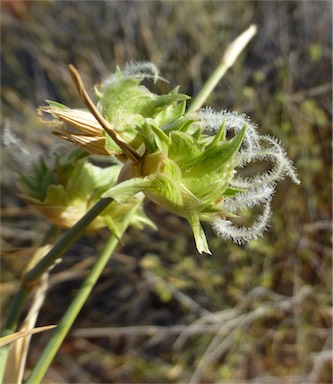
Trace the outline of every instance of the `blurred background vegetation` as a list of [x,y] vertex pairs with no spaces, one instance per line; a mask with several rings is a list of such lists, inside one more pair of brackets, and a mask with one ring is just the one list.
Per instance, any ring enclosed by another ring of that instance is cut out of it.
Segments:
[[[217,109],[231,109],[248,114],[258,124],[259,132],[280,138],[299,172],[301,186],[296,186],[288,179],[279,184],[273,204],[274,212],[270,228],[263,238],[241,247],[216,238],[207,225],[212,256],[197,254],[189,226],[181,219],[165,212],[149,203],[145,211],[158,223],[159,231],[130,229],[109,264],[47,375],[46,383],[306,383],[331,383],[331,327],[332,315],[331,292],[331,208],[332,6],[330,1],[1,1],[1,123],[8,119],[13,130],[33,154],[46,154],[61,142],[37,120],[36,109],[46,99],[56,100],[71,107],[82,106],[67,69],[69,62],[77,67],[89,87],[130,60],[149,60],[157,65],[171,88],[179,84],[181,92],[194,96],[218,64],[228,43],[252,23],[258,24],[258,33],[206,103]],[[19,276],[49,226],[16,197],[15,168],[24,166],[10,150],[2,148],[2,279],[1,292],[4,317],[9,302],[16,290]],[[83,239],[68,252],[51,274],[49,293],[37,325],[55,324],[73,297],[108,235],[102,231]],[[33,367],[49,337],[47,332],[33,337],[27,368]],[[166,84],[158,84],[156,90],[166,92]]]

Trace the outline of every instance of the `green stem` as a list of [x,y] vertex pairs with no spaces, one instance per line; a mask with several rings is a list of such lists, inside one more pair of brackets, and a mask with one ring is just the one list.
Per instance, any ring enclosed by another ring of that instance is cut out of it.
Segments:
[[255,34],[257,29],[255,25],[252,25],[233,41],[231,43],[227,48],[222,59],[220,64],[214,71],[201,89],[197,96],[193,100],[187,111],[189,113],[200,109],[214,89],[219,82],[223,77],[227,71],[234,63],[239,55]]
[[190,105],[187,111],[187,113],[193,112],[200,109],[203,105],[216,86],[222,78],[228,69],[223,62],[214,70],[214,71],[206,82]]
[[[13,300],[9,309],[8,313],[1,336],[6,336],[12,333],[16,330],[17,324],[19,318],[21,313],[21,309],[24,305],[25,301],[27,298],[29,294],[29,292],[20,287]],[[3,351],[3,349],[0,349],[0,355]]]
[[102,213],[113,200],[112,198],[103,198],[98,201],[70,230],[64,234],[48,253],[30,270],[26,274],[23,279],[23,285],[27,286],[27,287],[37,281],[44,272],[49,268],[54,265],[55,261],[72,245],[73,245],[75,241],[79,239],[79,238],[93,220]]
[[[36,384],[40,383],[58,350],[80,311],[86,301],[103,270],[119,241],[119,237],[113,234],[110,238],[105,247],[93,266],[75,298],[68,308],[58,325],[56,330],[51,338],[25,384]],[[131,218],[137,207],[136,205],[127,213],[123,220],[123,226],[121,229],[120,237],[125,232],[130,222]]]
[[[30,270],[24,275],[21,282],[21,286],[13,301],[6,318],[1,336],[5,336],[12,333],[16,330],[18,322],[24,307],[25,301],[37,282],[41,275],[54,265],[55,261],[62,256],[65,251],[80,237],[87,227],[97,216],[101,214],[106,207],[112,202],[113,198],[105,198],[98,201],[76,224],[57,241],[52,249]],[[2,383],[8,352],[9,345],[0,349],[0,383]],[[43,243],[51,237],[53,229],[51,226],[51,230],[47,233]]]

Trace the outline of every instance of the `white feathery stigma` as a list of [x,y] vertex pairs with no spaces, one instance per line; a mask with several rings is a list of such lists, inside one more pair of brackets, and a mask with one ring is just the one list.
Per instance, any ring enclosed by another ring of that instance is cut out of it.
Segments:
[[247,241],[259,238],[267,228],[271,214],[270,203],[275,190],[276,182],[282,179],[286,176],[290,177],[294,183],[300,184],[296,171],[279,141],[276,139],[266,135],[261,137],[258,133],[256,125],[252,123],[249,117],[244,114],[239,115],[238,113],[224,110],[219,113],[214,111],[210,108],[204,108],[199,113],[202,123],[204,131],[209,134],[217,132],[224,123],[227,132],[230,131],[235,134],[246,125],[246,133],[242,144],[233,161],[235,169],[239,168],[243,168],[253,162],[268,161],[273,164],[271,169],[250,177],[241,177],[237,173],[230,182],[231,187],[240,189],[240,191],[231,197],[224,197],[221,201],[218,206],[228,216],[240,215],[240,211],[260,205],[264,204],[263,214],[248,227],[234,225],[230,220],[224,220],[219,217],[217,217],[213,224],[214,229],[220,237],[234,240],[237,244],[242,244]]
[[[152,79],[156,83],[159,79],[160,81],[169,82],[161,76],[159,70],[154,64],[147,61],[131,61],[125,65],[124,69],[121,70],[121,78],[134,78],[142,80],[147,79]],[[119,79],[119,74],[115,73],[117,74],[112,74],[106,78],[103,82],[103,86],[107,86]]]
[[213,228],[219,236],[227,240],[231,239],[240,245],[248,241],[257,239],[262,236],[263,232],[268,228],[269,221],[271,214],[270,204],[266,203],[263,214],[249,227],[239,226],[234,225],[231,221],[227,220],[218,219],[213,223]]

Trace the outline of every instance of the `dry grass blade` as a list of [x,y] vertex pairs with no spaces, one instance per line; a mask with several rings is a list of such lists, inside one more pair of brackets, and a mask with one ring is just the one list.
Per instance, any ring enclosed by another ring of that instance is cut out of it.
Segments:
[[10,335],[2,337],[0,340],[0,348],[1,348],[22,338],[31,335],[46,331],[52,329],[56,327],[56,325],[51,325],[47,326],[37,327],[36,328],[25,330],[21,330]]
[[72,76],[77,89],[83,101],[89,110],[104,129],[121,149],[122,149],[124,153],[132,162],[137,163],[141,159],[141,155],[133,148],[122,139],[113,128],[109,122],[102,116],[90,98],[85,88],[82,80],[77,70],[73,65],[69,65],[69,69]]
[[[45,273],[39,281],[35,291],[32,304],[26,317],[19,331],[2,339],[0,343],[0,347],[9,343],[14,342],[9,351],[5,370],[4,383],[21,383],[23,377],[27,355],[30,343],[31,337],[33,334],[45,331],[56,327],[56,325],[34,328],[41,308],[44,302],[48,287],[48,273]],[[42,258],[50,248],[50,245],[45,245],[37,250],[28,267],[32,265]]]
[[26,318],[20,330],[12,335],[8,336],[9,340],[6,338],[5,343],[14,342],[9,351],[5,370],[4,383],[22,383],[26,360],[31,338],[33,334],[49,330],[55,328],[56,325],[45,326],[43,327],[34,328],[41,307],[44,302],[48,285],[47,283],[48,279],[48,274],[45,274],[42,278],[35,292],[33,302]]

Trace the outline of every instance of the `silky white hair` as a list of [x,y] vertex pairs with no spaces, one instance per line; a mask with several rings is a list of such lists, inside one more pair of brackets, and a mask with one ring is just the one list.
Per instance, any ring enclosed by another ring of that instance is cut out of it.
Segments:
[[258,134],[256,125],[252,123],[249,117],[244,114],[226,110],[219,112],[214,111],[210,108],[203,108],[199,113],[204,132],[209,134],[217,132],[224,123],[226,131],[235,134],[246,125],[246,133],[242,144],[238,152],[234,158],[234,169],[243,168],[253,162],[268,161],[272,163],[271,169],[250,177],[242,177],[236,174],[230,182],[231,187],[240,189],[240,191],[231,197],[225,197],[219,204],[220,209],[230,215],[239,215],[240,211],[260,205],[263,205],[263,212],[249,227],[237,226],[230,221],[217,218],[213,224],[213,228],[220,237],[233,240],[239,244],[258,238],[267,229],[271,214],[270,204],[275,190],[276,182],[282,179],[286,176],[290,177],[294,183],[300,184],[297,173],[281,144],[278,140],[267,135],[262,136]]

